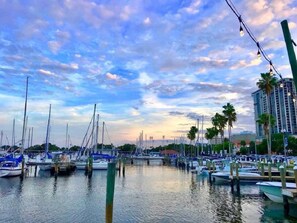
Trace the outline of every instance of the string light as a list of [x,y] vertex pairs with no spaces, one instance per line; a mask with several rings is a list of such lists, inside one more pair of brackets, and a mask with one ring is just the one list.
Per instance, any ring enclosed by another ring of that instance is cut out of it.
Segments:
[[273,76],[272,63],[270,60],[270,66],[269,73],[272,77]]
[[260,49],[259,43],[259,42],[256,43],[258,48],[257,55],[257,56],[260,60],[261,56],[260,50],[259,47]]
[[241,23],[242,25],[242,20],[240,15],[238,18],[239,20],[240,26],[239,30],[241,38],[243,35],[244,37],[244,33]]
[[264,59],[270,64],[270,68],[269,72],[272,76],[273,75],[273,71],[277,74],[278,74],[281,80],[282,80],[282,78],[281,74],[280,74],[272,63],[269,57],[263,49],[258,41],[244,21],[241,17],[240,13],[239,13],[234,5],[231,0],[225,0],[228,5],[233,12],[237,17],[240,23],[240,32],[241,30],[241,29],[246,31],[250,37],[256,44],[258,48],[257,56],[258,55],[263,56]]

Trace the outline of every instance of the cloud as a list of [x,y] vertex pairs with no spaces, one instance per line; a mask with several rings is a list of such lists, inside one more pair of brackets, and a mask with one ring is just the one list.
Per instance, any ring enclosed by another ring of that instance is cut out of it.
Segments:
[[55,74],[51,72],[46,70],[40,69],[37,71],[42,74],[50,76],[54,75]]

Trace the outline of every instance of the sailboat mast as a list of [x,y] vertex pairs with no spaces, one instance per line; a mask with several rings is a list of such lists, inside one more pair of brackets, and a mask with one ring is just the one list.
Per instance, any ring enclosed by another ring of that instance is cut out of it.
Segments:
[[97,149],[98,145],[98,141],[99,127],[99,114],[97,114],[96,130],[95,145],[95,153],[99,152],[98,151],[98,147]]
[[24,152],[24,148],[25,134],[26,124],[27,108],[27,104],[28,88],[28,78],[27,76],[26,83],[26,89],[25,102],[24,111],[23,124],[21,144],[21,153],[23,156]]
[[66,129],[66,138],[65,145],[65,149],[68,149],[69,144],[68,141],[68,124],[67,122]]
[[101,150],[101,154],[103,152],[103,148],[104,138],[104,130],[105,122],[103,122],[102,133],[102,141]]
[[15,119],[13,119],[13,124],[12,137],[12,142],[11,140],[12,144],[12,147],[16,146],[15,145]]
[[31,141],[30,144],[32,148],[33,142],[33,128],[32,126],[31,137]]
[[49,114],[47,128],[46,138],[45,153],[47,154],[49,150],[49,139],[50,125],[51,110],[51,103],[49,109]]
[[96,103],[94,106],[93,116],[93,120],[92,135],[92,152],[94,152],[95,148],[95,139],[96,141],[95,136],[95,123],[96,123],[95,119],[96,107]]

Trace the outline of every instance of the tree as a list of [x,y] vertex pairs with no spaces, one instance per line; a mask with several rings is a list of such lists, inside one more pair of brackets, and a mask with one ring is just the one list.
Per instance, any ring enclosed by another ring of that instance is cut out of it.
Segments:
[[[212,119],[212,124],[217,128],[218,132],[220,135],[221,139],[221,143],[224,145],[223,141],[224,135],[224,130],[227,123],[227,121],[226,117],[218,113],[216,113],[214,117]],[[224,148],[223,146],[223,150],[224,152]]]
[[[192,141],[195,140],[196,136],[196,134],[198,131],[197,127],[194,126],[193,125],[187,135],[188,139],[190,139],[191,149],[192,149]],[[192,154],[192,150],[191,151],[191,156]]]
[[[205,137],[208,141],[212,140],[218,133],[217,129],[213,127],[209,128],[206,129]],[[211,145],[211,149],[212,147],[212,143],[210,143]]]
[[231,128],[233,127],[233,123],[236,122],[237,118],[237,113],[236,115],[235,109],[233,105],[229,103],[227,103],[227,104],[223,106],[223,113],[227,119],[228,129],[229,146],[229,153],[231,156]]
[[265,92],[267,99],[267,112],[269,114],[268,119],[269,117],[268,124],[268,133],[267,137],[268,153],[269,157],[271,157],[271,123],[270,116],[271,118],[270,105],[270,95],[274,88],[277,84],[277,78],[269,73],[261,73],[261,78],[257,83],[258,88]]
[[271,139],[270,137],[269,139],[269,126],[274,124],[275,122],[275,121],[274,117],[267,113],[264,113],[260,115],[257,121],[258,123],[262,125],[267,142],[267,147],[269,156],[271,156],[271,147],[269,147]]

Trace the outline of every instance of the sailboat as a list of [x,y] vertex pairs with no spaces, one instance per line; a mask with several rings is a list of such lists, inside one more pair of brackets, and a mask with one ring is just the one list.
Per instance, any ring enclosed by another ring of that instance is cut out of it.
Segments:
[[[14,158],[14,154],[13,153],[8,155],[3,159],[5,160],[0,163],[0,177],[5,177],[20,176],[24,176],[24,172],[26,168],[24,160],[24,142],[26,122],[27,101],[28,89],[28,78],[27,76],[26,83],[26,92],[25,101],[24,114],[23,125],[21,149],[21,154],[18,158]],[[14,134],[13,132],[13,136],[14,138]]]
[[[104,130],[105,124],[103,121],[102,134],[102,145],[100,153],[99,154],[97,150],[98,140],[99,118],[99,115],[97,115],[97,124],[95,128],[95,121],[96,103],[94,106],[94,112],[90,123],[86,134],[84,137],[83,142],[76,161],[75,160],[76,168],[76,169],[81,170],[85,170],[86,168],[87,161],[90,156],[93,160],[92,167],[93,170],[107,170],[108,164],[111,160],[116,158],[106,154],[102,154],[103,146],[104,134]],[[87,138],[89,127],[90,129],[91,123],[92,125],[92,129],[90,134]],[[91,141],[92,148],[88,148],[89,141],[90,143]],[[87,145],[83,146],[85,142],[86,144]],[[81,154],[84,153],[84,155]]]
[[50,103],[49,112],[47,127],[46,136],[45,151],[44,156],[39,155],[34,158],[29,160],[28,163],[29,164],[39,165],[41,171],[42,170],[51,170],[52,165],[53,161],[52,162],[52,157],[49,153],[49,140],[50,128],[51,110],[51,105]]

